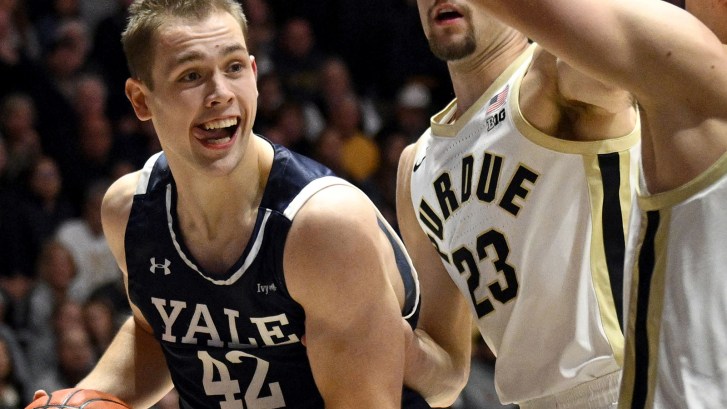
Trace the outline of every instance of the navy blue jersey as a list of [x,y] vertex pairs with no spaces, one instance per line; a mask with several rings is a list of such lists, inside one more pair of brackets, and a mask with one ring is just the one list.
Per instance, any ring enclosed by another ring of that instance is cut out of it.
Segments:
[[[333,184],[348,184],[318,163],[276,145],[274,159],[252,235],[239,260],[223,275],[209,275],[199,266],[181,239],[176,212],[176,186],[164,154],[157,154],[146,162],[134,197],[125,236],[126,255],[130,298],[150,324],[162,348],[183,408],[323,408],[323,400],[315,384],[305,348],[300,341],[304,333],[305,311],[288,293],[284,277],[283,256],[286,238],[296,212],[313,193]],[[403,314],[416,326],[419,293],[416,275],[397,237],[379,214],[380,223],[394,247],[398,266],[404,280],[407,299]],[[404,407],[428,407],[418,395],[406,390],[405,401],[417,402]]]

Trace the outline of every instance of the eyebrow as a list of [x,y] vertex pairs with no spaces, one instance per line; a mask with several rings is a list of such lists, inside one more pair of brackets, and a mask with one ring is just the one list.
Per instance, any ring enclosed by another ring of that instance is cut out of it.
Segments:
[[[177,56],[171,66],[172,69],[189,62],[194,61],[201,60],[205,57],[201,52],[195,51],[187,51]],[[221,56],[226,56],[240,51],[247,52],[247,49],[241,44],[232,44],[230,45],[224,46],[221,52]]]

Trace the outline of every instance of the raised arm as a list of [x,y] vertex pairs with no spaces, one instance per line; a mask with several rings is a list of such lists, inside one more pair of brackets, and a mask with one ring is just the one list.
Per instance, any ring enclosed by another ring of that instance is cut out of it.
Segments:
[[714,34],[690,14],[661,0],[478,0],[494,15],[521,31],[561,58],[601,79],[615,83],[633,92],[641,103],[659,102],[666,97],[698,95],[703,92],[713,92],[716,71],[725,60],[723,47]]
[[302,208],[296,217],[289,233],[284,259],[286,282],[291,296],[304,307],[306,318],[306,347],[316,384],[324,399],[326,408],[399,408],[402,393],[404,362],[404,328],[394,282],[389,274],[393,260],[393,252],[378,226],[373,206],[363,193],[348,186],[333,186],[316,193]]
[[724,138],[727,100],[727,49],[709,29],[687,12],[661,0],[477,0],[486,10],[529,36],[558,57],[601,80],[615,84],[631,92],[642,109],[642,152],[644,173],[650,191],[654,193],[676,188],[693,179],[713,163],[727,148]]
[[[132,304],[133,316],[126,321],[91,373],[77,385],[79,387],[100,390],[117,396],[135,408],[147,408],[158,402],[172,387],[171,379],[160,346],[151,333],[151,329],[137,308]],[[124,275],[124,281],[128,286],[124,244],[124,235],[138,175],[134,173],[121,178],[109,188],[102,205],[102,219],[105,236],[114,255]]]
[[403,153],[399,165],[397,185],[397,215],[402,236],[408,252],[418,272],[422,294],[422,305],[417,332],[407,351],[406,384],[421,393],[432,406],[439,407],[451,405],[465,386],[469,373],[471,353],[472,318],[464,298],[446,271],[436,250],[418,224],[411,201],[410,188],[410,175],[413,164],[414,146],[410,145]]

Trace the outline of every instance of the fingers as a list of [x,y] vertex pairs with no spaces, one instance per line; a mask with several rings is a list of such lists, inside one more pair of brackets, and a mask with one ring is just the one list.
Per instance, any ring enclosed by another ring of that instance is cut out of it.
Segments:
[[47,397],[48,395],[48,393],[44,390],[41,389],[34,392],[33,400],[36,400],[42,397]]

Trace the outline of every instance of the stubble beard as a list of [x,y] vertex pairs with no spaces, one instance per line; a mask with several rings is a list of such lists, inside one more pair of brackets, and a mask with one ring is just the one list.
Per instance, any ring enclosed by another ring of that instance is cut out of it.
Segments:
[[455,42],[439,41],[433,37],[428,40],[430,49],[436,57],[444,61],[453,61],[461,59],[473,54],[476,49],[476,39],[473,30],[468,30],[465,37],[459,41]]

